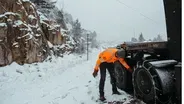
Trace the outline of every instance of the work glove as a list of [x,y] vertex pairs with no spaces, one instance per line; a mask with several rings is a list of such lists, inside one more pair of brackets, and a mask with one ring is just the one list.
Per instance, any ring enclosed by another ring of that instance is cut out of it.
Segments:
[[97,76],[98,71],[96,70],[94,70],[93,74],[92,74],[94,78]]

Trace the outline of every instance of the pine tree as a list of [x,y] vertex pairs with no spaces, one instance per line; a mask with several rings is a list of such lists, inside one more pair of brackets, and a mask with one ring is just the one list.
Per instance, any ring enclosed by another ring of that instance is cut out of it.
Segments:
[[141,42],[145,41],[145,40],[142,33],[139,35],[139,42]]
[[66,23],[73,24],[73,18],[71,14],[65,12],[64,15],[65,24]]
[[149,41],[152,41],[150,38]]
[[132,37],[131,40],[131,42],[137,42],[138,40],[134,37]]
[[62,28],[67,30],[67,27],[64,20],[64,14],[63,10],[59,10],[58,8],[54,8],[53,11],[53,15],[52,13],[54,20],[56,20],[57,23],[61,25]]
[[153,41],[156,42],[157,40],[157,38],[154,38]]
[[79,39],[81,36],[82,31],[81,26],[81,25],[78,19],[73,23],[73,24],[72,28],[73,26],[72,32],[73,38],[74,36],[75,41],[79,41]]
[[43,13],[46,17],[49,17],[49,15],[51,11],[51,10],[55,8],[56,1],[48,0],[30,0],[35,4],[36,4],[38,10]]
[[163,41],[162,37],[161,37],[159,33],[157,36],[157,41]]
[[90,39],[91,44],[91,48],[95,48],[98,47],[96,37],[97,37],[97,33],[94,31],[95,32],[91,32],[93,33],[89,35],[91,35],[91,41]]
[[160,34],[158,34],[157,37],[156,37],[152,40],[156,42],[162,41],[163,41],[163,40]]
[[72,27],[73,25],[73,28],[71,32],[72,32],[72,37],[73,35],[74,40],[76,43],[76,51],[75,49],[76,53],[77,53],[81,54],[85,52],[84,48],[85,46],[84,41],[85,43],[84,39],[85,40],[82,36],[82,32],[81,25],[78,19],[73,23]]

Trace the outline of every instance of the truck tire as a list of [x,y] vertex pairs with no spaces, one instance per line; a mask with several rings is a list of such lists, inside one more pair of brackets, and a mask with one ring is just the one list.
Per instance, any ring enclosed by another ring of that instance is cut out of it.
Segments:
[[142,99],[145,103],[150,104],[172,104],[172,100],[174,84],[173,82],[174,78],[173,79],[174,71],[174,65],[177,63],[173,62],[169,63],[169,60],[168,62],[166,61],[161,62],[159,61],[154,61],[154,63],[153,63],[149,61],[145,61],[141,64],[143,65],[139,67],[133,72],[133,80],[134,96],[137,98]]
[[116,61],[114,64],[115,74],[116,84],[118,88],[125,91],[127,87],[127,70],[123,67],[119,61]]

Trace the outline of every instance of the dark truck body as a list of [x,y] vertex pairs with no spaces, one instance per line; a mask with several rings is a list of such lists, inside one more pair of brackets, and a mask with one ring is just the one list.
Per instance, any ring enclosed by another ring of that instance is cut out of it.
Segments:
[[164,42],[144,42],[130,43],[125,43],[126,47],[127,52],[128,51],[133,51],[143,50],[147,50],[151,49],[149,50],[160,49],[166,49],[167,47],[167,41],[162,41]]
[[133,70],[133,73],[128,72],[119,62],[115,62],[115,74],[117,87],[129,93],[133,93],[134,97],[142,100],[148,104],[181,104],[181,0],[163,0],[164,4],[167,30],[167,35],[168,41],[160,42],[143,42],[133,43],[129,42],[127,43],[123,43],[117,46],[117,48],[123,48],[127,51],[127,55],[126,60],[129,65]]

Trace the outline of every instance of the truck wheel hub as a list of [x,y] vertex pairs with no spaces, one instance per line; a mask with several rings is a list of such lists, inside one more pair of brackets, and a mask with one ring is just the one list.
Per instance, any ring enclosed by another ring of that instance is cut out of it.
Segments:
[[139,91],[141,91],[145,94],[149,94],[151,90],[151,89],[153,86],[152,87],[152,83],[151,79],[149,75],[146,71],[141,70],[137,73],[139,74],[136,76],[139,76],[135,79],[139,89],[141,90]]

